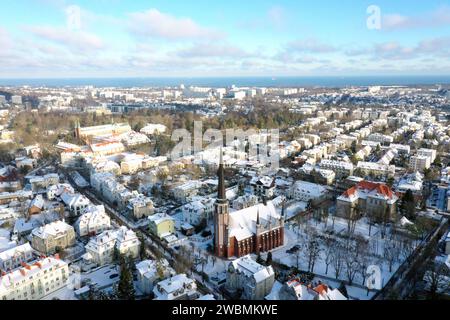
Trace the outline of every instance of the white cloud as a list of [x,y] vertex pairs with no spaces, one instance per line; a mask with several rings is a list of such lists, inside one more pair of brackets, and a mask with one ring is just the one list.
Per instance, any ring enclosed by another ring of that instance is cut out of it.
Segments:
[[389,14],[383,15],[382,20],[382,29],[390,31],[395,30],[399,30],[421,28],[429,28],[446,26],[450,26],[450,6],[445,5],[440,7],[433,11],[419,15],[415,16],[409,16],[398,14]]
[[74,31],[68,30],[67,28],[46,26],[29,26],[25,28],[25,29],[34,35],[45,40],[61,45],[65,46],[70,49],[78,52],[82,52],[99,50],[105,47],[104,43],[101,38],[96,35],[82,30]]
[[328,53],[337,51],[337,49],[333,46],[322,42],[312,38],[307,38],[309,39],[305,39],[293,41],[287,44],[287,49],[290,50],[297,52],[320,53]]
[[223,37],[223,34],[213,29],[202,27],[190,18],[178,18],[174,16],[160,12],[156,9],[151,9],[144,12],[135,12],[129,14],[129,30],[135,34],[146,37],[157,37],[172,40],[205,38],[214,39]]
[[230,44],[201,43],[200,43],[192,45],[191,47],[179,50],[176,53],[177,56],[186,58],[199,57],[204,57],[209,58],[213,57],[222,58],[242,58],[249,57],[253,56],[253,55],[238,47]]
[[2,49],[1,51],[0,49],[0,54],[7,52],[11,48],[12,44],[12,42],[9,34],[5,28],[0,27],[0,46]]

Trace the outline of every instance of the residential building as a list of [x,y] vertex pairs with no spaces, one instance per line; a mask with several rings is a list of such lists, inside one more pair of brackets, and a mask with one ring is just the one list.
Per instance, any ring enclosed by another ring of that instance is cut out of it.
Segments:
[[150,198],[145,196],[141,194],[138,195],[128,200],[128,204],[127,208],[132,217],[137,220],[144,218],[142,217],[147,217],[153,214],[154,212],[154,206],[153,202]]
[[36,250],[42,253],[47,255],[55,253],[59,249],[64,249],[70,247],[74,245],[76,240],[75,237],[75,232],[73,227],[61,221],[54,222],[35,229],[32,232],[32,247]]
[[135,233],[124,226],[123,226],[116,230],[108,230],[91,239],[85,247],[86,253],[83,257],[84,260],[101,266],[112,262],[114,258],[114,252],[116,249],[118,253],[135,259],[139,256],[140,242]]
[[417,155],[420,156],[424,156],[430,158],[430,163],[432,164],[436,159],[437,155],[437,151],[433,149],[428,149],[422,148],[417,151]]
[[83,195],[78,193],[72,193],[64,192],[60,195],[61,199],[69,210],[73,217],[74,216],[79,216],[91,203],[89,199]]
[[366,181],[361,181],[355,186],[347,190],[344,194],[337,198],[336,215],[343,218],[358,219],[365,215],[374,217],[380,219],[384,219],[385,216],[389,219],[394,219],[396,214],[396,207],[398,199],[397,195],[385,184]]
[[357,165],[356,170],[360,175],[366,177],[366,176],[370,176],[376,178],[386,178],[393,177],[395,173],[395,166],[393,165],[388,165],[379,163],[369,162],[364,162],[360,161]]
[[353,173],[354,167],[352,163],[348,162],[332,160],[328,160],[326,159],[321,161],[319,165],[321,169],[328,169],[334,171],[336,175],[336,178],[340,179],[353,175]]
[[29,181],[31,188],[34,193],[41,193],[46,192],[47,188],[52,185],[55,185],[59,183],[59,178],[58,174],[54,173],[50,174],[49,174],[42,176],[38,176],[26,177]]
[[136,264],[137,276],[137,286],[142,293],[147,294],[152,293],[154,288],[155,284],[162,280],[176,275],[175,271],[171,267],[166,259],[157,260],[145,260],[140,262]]
[[132,131],[131,126],[127,123],[120,123],[114,124],[104,125],[89,127],[81,127],[78,122],[75,128],[75,134],[77,138],[90,138],[98,136],[107,136],[118,135]]
[[233,293],[238,292],[242,292],[241,299],[248,300],[263,300],[271,291],[275,281],[275,274],[272,266],[262,266],[252,259],[250,255],[248,255],[229,262],[225,286],[228,291]]
[[409,169],[415,172],[417,171],[422,172],[425,170],[430,168],[431,166],[431,158],[427,156],[422,156],[419,155],[415,156],[411,156],[410,158]]
[[7,274],[2,273],[0,280],[0,300],[39,300],[66,286],[69,275],[69,271],[68,264],[56,256],[41,259],[31,264],[23,263],[23,266],[18,268]]
[[33,250],[30,244],[27,241],[27,243],[12,248],[4,251],[0,253],[0,270],[4,272],[17,268],[23,264],[32,260],[34,255],[33,254]]
[[187,204],[182,208],[183,217],[183,221],[188,223],[193,226],[197,226],[201,224],[205,220],[206,222],[211,220],[213,218],[214,210],[214,206],[215,200],[213,199],[204,198]]
[[173,189],[173,195],[176,200],[182,203],[186,203],[190,201],[191,201],[192,198],[198,194],[198,191],[201,186],[202,185],[200,181],[192,180],[194,181],[190,181],[178,186]]
[[266,199],[270,199],[274,197],[274,193],[276,185],[275,182],[275,178],[273,178],[266,176],[262,176],[264,177],[256,177],[252,178],[250,182],[250,186],[252,190],[252,193],[257,196],[261,201],[264,197]]
[[161,239],[166,236],[174,233],[175,229],[175,222],[173,218],[163,213],[159,213],[148,217],[149,221],[149,228],[150,232]]
[[195,280],[189,278],[184,274],[179,274],[159,282],[154,286],[153,291],[155,298],[154,300],[194,300],[200,297],[200,295],[197,290],[197,286]]
[[110,218],[108,214],[106,214],[104,206],[100,205],[101,206],[90,206],[83,210],[82,214],[75,224],[75,229],[80,237],[89,236],[94,236],[107,230],[111,228],[111,222]]
[[324,186],[317,184],[304,181],[296,181],[291,188],[290,193],[290,197],[298,201],[302,201],[307,202],[311,201],[315,203],[318,203],[326,199],[327,194],[327,190]]

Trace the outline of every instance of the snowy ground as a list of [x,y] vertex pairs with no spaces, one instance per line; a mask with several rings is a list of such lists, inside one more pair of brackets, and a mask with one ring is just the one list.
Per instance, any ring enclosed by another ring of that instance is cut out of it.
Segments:
[[6,229],[2,228],[0,228],[0,252],[7,250],[16,246],[17,245],[16,242],[10,240],[10,231]]
[[[89,280],[97,284],[99,289],[102,289],[110,287],[114,284],[119,281],[119,270],[118,266],[114,265],[108,265],[95,270],[91,272],[84,274],[80,274],[82,282]],[[114,275],[118,275],[111,279],[110,277]]]
[[[327,227],[325,227],[325,223],[321,223],[311,220],[299,229],[297,225],[293,222],[286,225],[285,232],[285,246],[272,251],[273,260],[289,266],[297,267],[301,270],[308,270],[308,262],[306,249],[300,249],[298,254],[285,252],[287,249],[291,248],[295,245],[299,245],[304,248],[306,240],[304,235],[307,228],[314,229],[319,235],[325,232],[332,232],[332,236],[334,240],[339,241],[343,240],[343,236],[347,231],[347,223],[345,219],[336,218],[334,225],[330,217],[327,223]],[[395,271],[404,260],[404,254],[401,254],[396,258],[390,273],[388,261],[383,258],[385,241],[390,240],[383,240],[381,236],[380,231],[377,227],[372,227],[370,238],[369,235],[369,227],[363,219],[356,224],[355,233],[369,241],[369,244],[366,256],[370,265],[376,265],[380,267],[382,280],[382,286],[388,281]],[[321,251],[314,268],[314,273],[319,277],[316,279],[335,287],[339,287],[341,281],[347,281],[348,279],[345,266],[337,277],[332,262],[328,268],[328,273],[326,269],[325,256],[326,248],[324,243],[320,241],[320,247]],[[369,299],[375,293],[371,292],[368,296],[361,275],[359,272],[354,276],[353,286],[347,286],[350,297],[357,299]]]

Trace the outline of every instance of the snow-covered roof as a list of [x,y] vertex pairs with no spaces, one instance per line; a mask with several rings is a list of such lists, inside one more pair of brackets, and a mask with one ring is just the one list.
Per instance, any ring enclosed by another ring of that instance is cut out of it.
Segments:
[[238,272],[244,273],[248,277],[253,277],[257,283],[262,281],[273,275],[274,273],[272,266],[264,266],[258,263],[252,259],[250,255],[248,255],[237,259],[231,262],[234,269]]
[[165,221],[173,221],[174,219],[166,214],[164,213],[158,213],[148,217],[149,220],[157,225]]
[[230,213],[230,231],[229,236],[231,237],[235,236],[238,241],[246,239],[250,237],[256,233],[256,223],[259,212],[259,217],[262,224],[266,224],[270,221],[274,225],[281,217],[277,211],[272,201],[270,201],[266,204],[268,205],[260,204],[254,206]]
[[46,238],[51,236],[53,237],[58,235],[64,233],[68,232],[69,230],[73,230],[73,227],[62,221],[58,221],[51,223],[41,227],[37,228],[32,231],[33,236],[36,236],[40,238]]
[[68,264],[61,260],[54,258],[45,258],[38,261],[31,265],[26,268],[18,268],[11,272],[1,277],[0,286],[0,296],[10,291],[12,286],[25,280],[39,273],[43,270],[47,270],[55,268],[59,268]]
[[8,260],[12,258],[18,254],[22,254],[26,252],[32,252],[33,250],[30,244],[27,241],[27,243],[14,247],[0,253],[0,260],[3,261]]
[[327,189],[324,186],[317,184],[305,181],[296,181],[293,186],[298,192],[305,193],[315,198],[318,198],[322,196],[327,193]]

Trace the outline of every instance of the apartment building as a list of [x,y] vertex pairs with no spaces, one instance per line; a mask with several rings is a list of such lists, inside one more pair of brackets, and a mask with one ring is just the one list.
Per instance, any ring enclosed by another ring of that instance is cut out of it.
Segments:
[[38,228],[37,228],[32,231],[32,247],[36,250],[46,255],[55,253],[57,249],[64,249],[70,247],[74,245],[76,240],[74,228],[66,223],[61,221],[57,221]]
[[2,273],[0,280],[0,300],[39,300],[52,293],[62,288],[67,285],[67,281],[69,277],[69,271],[68,264],[57,256],[40,259],[33,263],[23,263],[23,266],[15,269],[8,273]]

